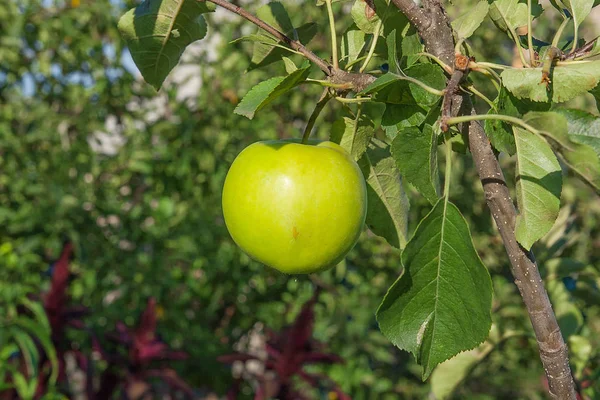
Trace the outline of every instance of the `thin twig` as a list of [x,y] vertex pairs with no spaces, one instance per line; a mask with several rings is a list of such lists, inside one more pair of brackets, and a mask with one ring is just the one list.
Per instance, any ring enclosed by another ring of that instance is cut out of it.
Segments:
[[268,24],[242,8],[225,0],[206,0],[224,8],[246,19],[288,45],[293,49],[299,52],[316,65],[327,75],[331,75],[331,66],[325,61],[306,48],[303,44],[298,41],[292,39],[272,26]]
[[325,0],[326,4],[329,21],[330,27],[331,44],[332,62],[335,69],[339,68],[338,54],[337,43],[337,37],[335,27],[335,20],[333,12],[332,4],[332,0]]
[[528,12],[528,16],[527,27],[528,31],[527,36],[529,51],[530,58],[530,62],[532,66],[535,66],[535,59],[533,46],[532,35],[532,0],[527,0]]
[[362,65],[359,70],[360,73],[363,73],[366,68],[370,62],[375,52],[376,47],[382,26],[383,26],[383,21],[380,19],[377,24],[374,31],[373,36],[372,42],[368,53]]
[[486,96],[482,93],[473,85],[470,85],[465,87],[466,90],[471,93],[475,95],[486,102],[494,111],[497,111],[497,108],[495,104]]

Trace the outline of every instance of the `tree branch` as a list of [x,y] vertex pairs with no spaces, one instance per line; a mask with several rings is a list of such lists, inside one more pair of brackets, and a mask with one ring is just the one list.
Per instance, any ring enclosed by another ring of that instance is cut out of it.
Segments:
[[[527,251],[518,244],[514,231],[517,214],[500,166],[482,126],[475,120],[468,124],[464,124],[463,129],[468,131],[469,145],[483,188],[487,203],[500,233],[510,261],[512,272],[530,318],[540,350],[540,356],[547,378],[551,397],[555,399],[568,400],[576,400],[575,388],[569,364],[567,349],[532,252]],[[452,33],[447,16],[439,0],[423,0],[424,7],[421,9],[410,0],[392,0],[397,7],[407,16],[422,38],[428,51],[449,65],[454,65],[454,46]],[[453,89],[462,78],[465,73],[456,68],[449,83],[445,100],[452,111],[452,115],[463,115],[476,114],[470,98],[459,94]]]
[[[569,364],[567,348],[563,338],[537,266],[533,253],[522,248],[517,242],[514,231],[516,216],[516,211],[511,199],[504,177],[486,134],[481,126],[476,120],[463,128],[468,130],[470,147],[484,191],[488,207],[491,212],[499,231],[511,263],[511,271],[524,302],[534,330],[540,351],[541,360],[547,377],[552,398],[564,400],[571,399],[576,399],[574,384]],[[475,113],[469,99],[464,104]]]
[[225,0],[206,0],[224,8],[234,13],[239,15],[269,33],[276,38],[285,43],[293,49],[303,54],[305,57],[316,65],[329,77],[332,73],[332,69],[331,65],[308,49],[300,42],[292,39],[272,26],[268,24],[242,8]]
[[358,92],[365,88],[377,78],[370,75],[359,73],[352,73],[333,67],[326,61],[319,57],[298,41],[292,39],[272,26],[240,7],[231,3],[226,0],[197,0],[200,1],[209,1],[230,11],[239,15],[269,33],[276,38],[300,53],[316,65],[328,76],[330,81],[335,84],[343,84],[347,83],[351,86],[344,90],[353,89]]
[[412,0],[391,0],[409,20],[416,29],[423,41],[428,52],[434,55],[447,65],[454,65],[454,46],[453,33],[449,23],[449,20],[443,7],[438,0],[422,0],[423,8],[421,8]]

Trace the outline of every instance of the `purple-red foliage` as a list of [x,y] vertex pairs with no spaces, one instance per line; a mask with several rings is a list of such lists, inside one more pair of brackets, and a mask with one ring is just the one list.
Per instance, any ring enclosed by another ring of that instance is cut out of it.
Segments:
[[[264,362],[265,370],[275,372],[276,376],[276,393],[268,393],[273,382],[267,383],[264,375],[255,377],[259,383],[255,396],[255,400],[260,400],[273,397],[283,400],[296,400],[307,398],[293,386],[293,378],[297,376],[315,388],[326,385],[337,394],[337,398],[341,400],[347,400],[351,398],[342,392],[337,385],[324,375],[309,373],[304,370],[304,365],[320,363],[328,364],[344,362],[342,358],[334,354],[324,352],[324,345],[312,338],[314,323],[314,306],[317,302],[318,292],[305,304],[293,323],[278,333],[267,330],[266,352],[267,356],[266,360],[261,360],[254,355],[243,353],[230,354],[219,357],[219,361],[228,364],[238,361],[259,360]],[[240,382],[238,380],[228,394],[228,399],[232,400],[236,398]]]
[[110,353],[96,344],[96,348],[108,363],[108,367],[101,378],[101,391],[95,398],[104,398],[120,388],[124,390],[129,398],[137,397],[132,393],[151,393],[149,381],[155,379],[163,380],[172,390],[181,392],[190,398],[194,398],[193,391],[178,375],[174,370],[164,365],[155,365],[158,363],[170,360],[179,360],[187,358],[188,354],[184,352],[171,350],[167,344],[160,340],[156,332],[157,324],[156,299],[149,298],[146,306],[135,328],[131,329],[121,322],[117,323],[115,332],[106,335],[107,339],[115,344],[116,348]]

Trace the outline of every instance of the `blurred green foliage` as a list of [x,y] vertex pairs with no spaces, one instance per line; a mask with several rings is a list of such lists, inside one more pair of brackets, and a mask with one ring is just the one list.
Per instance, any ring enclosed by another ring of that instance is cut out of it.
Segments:
[[[230,351],[257,323],[276,330],[292,321],[303,302],[311,296],[315,278],[326,288],[318,303],[315,336],[347,361],[324,371],[355,399],[422,399],[428,396],[431,384],[420,382],[420,369],[410,356],[394,348],[380,333],[373,315],[386,290],[401,272],[398,252],[367,231],[344,263],[316,278],[283,276],[256,263],[239,251],[227,234],[220,210],[220,193],[227,168],[241,149],[256,140],[299,136],[321,90],[306,84],[259,113],[252,121],[232,113],[238,100],[256,83],[284,70],[281,62],[250,73],[251,45],[227,42],[254,28],[234,17],[225,21],[223,12],[208,16],[209,35],[182,63],[184,67],[199,66],[202,88],[185,99],[178,97],[189,82],[170,83],[158,93],[138,78],[115,26],[119,16],[134,3],[115,1],[7,1],[0,3],[0,228],[0,313],[5,313],[29,293],[48,289],[51,262],[58,257],[64,239],[75,241],[74,279],[70,287],[71,303],[86,305],[94,311],[87,321],[97,331],[112,330],[117,320],[132,325],[149,296],[155,296],[162,311],[159,330],[167,342],[191,355],[190,359],[172,364],[193,387],[223,395],[232,381],[230,369],[216,362],[216,356]],[[454,397],[473,399],[527,398],[542,399],[545,392],[536,344],[531,338],[531,328],[510,275],[507,258],[486,206],[469,155],[458,156],[452,199],[468,219],[477,249],[495,281],[494,318],[499,339],[512,332],[523,333],[501,341],[483,362],[477,364]],[[551,295],[561,303],[574,305],[564,312],[563,329],[568,331],[577,379],[596,381],[586,392],[592,398],[599,398],[600,331],[598,277],[600,262],[600,208],[597,197],[584,185],[570,179],[562,194],[566,212],[554,232],[534,248],[543,267],[549,259],[577,260],[573,264],[549,273]],[[478,59],[511,63],[510,41],[492,29],[488,20],[472,40]],[[326,58],[326,15],[317,6],[286,3],[295,26],[311,21],[318,22],[320,31],[310,47]],[[412,192],[410,230],[430,210],[427,202]],[[341,106],[333,105],[321,117],[316,136],[325,137]],[[335,3],[340,33],[349,21],[347,3]],[[509,179],[514,172],[514,160],[501,158]],[[11,344],[0,339],[0,354]]]

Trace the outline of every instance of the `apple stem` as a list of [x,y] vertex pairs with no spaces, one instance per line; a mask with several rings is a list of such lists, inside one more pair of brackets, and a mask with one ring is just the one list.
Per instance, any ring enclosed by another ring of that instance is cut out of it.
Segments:
[[325,88],[322,94],[313,111],[310,116],[305,129],[303,135],[301,143],[306,144],[308,140],[317,118],[327,103],[331,98],[330,91],[329,93],[329,88]]

